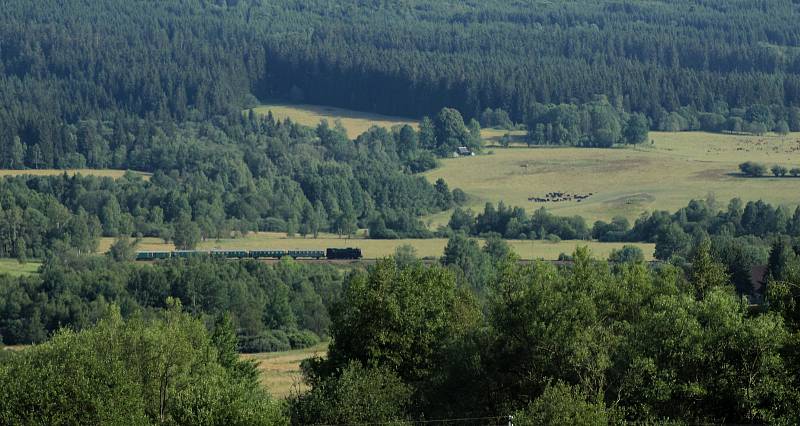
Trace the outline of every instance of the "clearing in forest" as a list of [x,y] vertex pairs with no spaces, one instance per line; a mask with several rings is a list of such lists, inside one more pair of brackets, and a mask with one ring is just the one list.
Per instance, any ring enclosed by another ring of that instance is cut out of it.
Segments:
[[[269,103],[252,109],[257,113],[265,115],[271,110],[276,119],[283,120],[287,117],[300,124],[313,127],[317,126],[322,119],[328,120],[331,125],[338,119],[347,131],[348,136],[353,139],[365,132],[372,126],[377,126],[390,128],[396,125],[409,124],[417,128],[419,120],[408,118],[369,113],[341,108],[326,106],[303,104]],[[507,130],[488,128],[480,132],[488,145],[499,144],[501,137],[508,133],[511,137],[512,143],[519,144],[523,142],[526,132],[519,130]]]
[[302,381],[302,376],[299,364],[304,360],[316,356],[325,356],[327,352],[328,342],[304,349],[267,353],[242,354],[240,358],[256,361],[261,383],[265,386],[272,396],[283,399],[287,397],[294,391],[302,391],[308,388]]
[[312,127],[317,126],[323,118],[333,125],[334,121],[339,120],[347,131],[349,137],[353,139],[365,132],[372,126],[378,126],[390,128],[396,125],[409,124],[417,127],[417,120],[405,118],[362,112],[334,107],[315,105],[299,104],[271,103],[254,108],[257,114],[266,114],[271,110],[275,119],[282,120],[288,118],[300,124]]
[[[738,164],[747,161],[755,161],[770,167],[777,164],[791,168],[800,166],[800,134],[753,136],[690,132],[674,133],[650,132],[651,140],[640,147],[603,149],[562,147],[533,147],[492,148],[489,155],[442,160],[442,166],[425,174],[431,182],[443,177],[451,188],[461,188],[470,196],[469,208],[481,212],[485,203],[503,201],[507,206],[523,206],[529,213],[542,207],[555,214],[563,216],[580,215],[589,221],[604,220],[620,215],[632,220],[645,212],[656,210],[674,211],[684,206],[692,199],[706,198],[711,193],[723,208],[731,198],[738,197],[745,201],[762,199],[773,204],[795,205],[799,202],[800,178],[746,178],[739,175]],[[450,211],[429,218],[434,225],[448,222]]]
[[21,263],[16,259],[1,258],[0,261],[0,274],[4,273],[13,276],[17,276],[32,275],[37,273],[38,269],[41,265],[41,262],[37,261],[28,261],[24,263]]

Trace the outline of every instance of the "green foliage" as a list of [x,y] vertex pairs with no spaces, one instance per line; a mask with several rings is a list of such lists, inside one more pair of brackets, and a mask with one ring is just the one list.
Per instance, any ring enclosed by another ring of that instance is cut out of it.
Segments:
[[771,167],[771,171],[775,177],[783,177],[787,175],[788,171],[786,167],[778,165],[775,165]]
[[347,282],[342,300],[332,315],[331,336],[333,340],[329,349],[329,363],[340,368],[355,360],[365,365],[385,366],[396,372],[401,379],[415,381],[424,380],[435,372],[435,359],[459,324],[454,322],[455,309],[459,303],[453,275],[444,269],[418,266],[402,270],[392,260],[382,260],[367,274],[354,274]]
[[280,409],[254,381],[243,381],[219,362],[216,351],[202,323],[180,312],[179,302],[152,321],[134,319],[126,322],[121,319],[118,312],[94,327],[80,332],[60,331],[49,342],[27,349],[0,365],[0,376],[5,384],[0,392],[0,420],[10,424],[145,424],[149,423],[196,424],[259,424],[270,425],[286,423]]
[[385,367],[365,368],[356,362],[351,362],[338,371],[336,376],[312,379],[313,387],[311,391],[294,395],[290,398],[292,424],[349,424],[376,423],[401,425],[406,417],[406,411],[410,405],[411,387],[402,382],[393,370]]
[[395,253],[393,257],[399,268],[407,268],[420,263],[416,248],[412,245],[408,244],[404,244],[399,246],[395,249]]
[[691,267],[690,280],[694,287],[697,297],[701,299],[714,288],[726,286],[730,283],[730,278],[726,271],[725,266],[718,262],[712,257],[710,240],[704,239],[698,246],[695,254],[691,262]]
[[450,108],[442,108],[430,124],[423,120],[426,129],[420,131],[426,133],[426,138],[430,138],[427,134],[431,129],[427,127],[432,125],[433,141],[426,142],[441,156],[449,156],[458,151],[458,147],[464,146],[469,148],[474,151],[480,151],[482,145],[482,141],[480,135],[480,126],[476,120],[471,120],[469,128],[465,125],[464,120],[461,114],[458,110]]
[[580,216],[568,217],[561,217],[553,215],[542,207],[529,216],[522,207],[509,208],[501,201],[496,207],[491,203],[486,203],[484,211],[475,216],[470,210],[455,209],[448,226],[454,231],[461,231],[477,236],[486,235],[490,233],[495,233],[512,240],[524,235],[531,239],[543,239],[550,235],[554,235],[562,239],[588,239],[591,235],[584,219]]
[[586,397],[574,388],[562,383],[557,383],[546,388],[541,396],[532,401],[530,405],[523,410],[515,413],[513,417],[513,424],[523,426],[546,425],[564,425],[597,426],[610,424],[610,420],[605,408],[602,403],[587,402]]
[[327,335],[330,322],[329,310],[339,298],[343,279],[340,272],[331,266],[282,263],[269,265],[253,262],[232,262],[220,259],[198,258],[160,262],[150,265],[119,263],[102,258],[74,258],[64,256],[45,263],[40,275],[27,277],[0,276],[0,333],[7,344],[25,344],[44,341],[47,335],[64,325],[76,330],[89,327],[102,318],[110,303],[119,305],[126,317],[138,311],[149,311],[163,309],[166,297],[177,297],[190,312],[213,319],[223,314],[230,314],[236,333],[241,340],[238,349],[244,351],[269,351],[308,347]]
[[114,242],[109,249],[108,255],[115,261],[131,261],[136,259],[136,245],[138,244],[138,240],[132,240],[127,237],[121,237]]
[[624,130],[625,143],[630,144],[640,144],[647,141],[649,132],[649,124],[645,116],[641,114],[633,114],[626,123]]
[[609,256],[609,261],[617,263],[632,263],[636,264],[644,262],[644,253],[639,247],[631,245],[624,245],[621,249],[617,250],[613,250]]
[[197,224],[191,221],[190,217],[184,216],[179,219],[174,228],[173,240],[177,250],[194,250],[200,241],[201,237],[200,230]]
[[748,161],[739,165],[739,168],[743,174],[752,177],[760,177],[766,175],[766,167],[761,164]]

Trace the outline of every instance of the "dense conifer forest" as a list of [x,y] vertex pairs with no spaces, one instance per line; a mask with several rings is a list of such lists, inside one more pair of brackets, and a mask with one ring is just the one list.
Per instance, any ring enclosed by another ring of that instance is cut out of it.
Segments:
[[[610,148],[616,145],[647,145],[650,130],[786,134],[800,129],[800,3],[796,0],[586,0],[552,1],[539,0],[101,0],[5,0],[0,18],[0,169],[134,169],[118,179],[85,175],[9,176],[0,179],[0,257],[41,261],[37,273],[15,277],[0,273],[0,424],[409,424],[466,418],[485,424],[542,424],[697,423],[800,424],[800,210],[753,200],[694,200],[676,211],[651,211],[632,221],[620,217],[594,222],[490,202],[479,213],[466,209],[467,193],[442,179],[431,183],[422,175],[462,148],[485,154],[480,126],[528,131],[527,144]],[[145,264],[133,262],[138,237],[157,237],[189,250],[203,240],[266,231],[314,237],[323,231],[349,237],[363,228],[372,239],[448,237],[441,259],[418,259],[410,246],[370,265],[305,264],[287,259],[273,264],[199,256]],[[353,140],[337,121],[309,127],[251,110],[267,100],[328,105],[419,119],[419,126],[373,127]],[[328,341],[328,353],[302,362],[304,386],[278,402],[259,383],[257,366],[238,354],[305,348]],[[645,262],[641,249],[628,245],[599,260],[582,247],[554,262],[521,263],[504,238],[556,241],[562,239],[655,243],[656,262]],[[453,210],[448,224],[435,230],[423,223],[423,217]],[[767,174],[766,166],[750,161],[739,166],[749,181]],[[95,254],[100,237],[117,238],[108,254]],[[796,172],[776,164],[771,171],[777,178]],[[32,346],[5,351],[3,344]]]

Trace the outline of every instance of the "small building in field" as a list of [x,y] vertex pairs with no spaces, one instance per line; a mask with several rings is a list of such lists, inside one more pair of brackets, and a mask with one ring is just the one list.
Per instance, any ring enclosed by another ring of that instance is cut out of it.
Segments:
[[457,152],[455,156],[474,156],[475,154],[468,147],[462,146],[458,148]]

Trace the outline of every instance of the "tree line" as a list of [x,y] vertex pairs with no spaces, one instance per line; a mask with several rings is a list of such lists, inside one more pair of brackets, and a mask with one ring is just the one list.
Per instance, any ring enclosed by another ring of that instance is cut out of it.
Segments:
[[[136,265],[86,257],[49,262],[41,269],[41,286],[27,278],[19,279],[20,289],[0,299],[6,302],[2,318],[13,318],[13,312],[41,312],[25,303],[28,297],[56,314],[53,330],[68,325],[43,344],[16,353],[0,350],[0,375],[9,386],[0,387],[0,418],[9,422],[47,423],[123,419],[146,423],[192,424],[202,419],[210,424],[251,423],[335,424],[463,418],[504,419],[511,413],[517,424],[656,422],[665,421],[791,424],[800,419],[797,353],[800,254],[782,239],[771,246],[763,304],[753,306],[736,292],[733,276],[706,238],[694,246],[688,263],[650,267],[634,258],[615,264],[593,258],[587,249],[578,249],[563,267],[545,263],[523,266],[502,238],[489,238],[483,246],[459,234],[449,241],[439,265],[425,266],[408,247],[366,270],[355,269],[343,276],[340,271],[290,262],[269,266],[250,261],[179,260],[150,265]],[[254,365],[236,360],[245,339],[241,329],[299,312],[298,325],[316,310],[291,282],[317,287],[329,315],[326,329],[332,340],[326,357],[303,362],[304,380],[310,389],[293,394],[281,409],[257,387]],[[93,312],[77,310],[76,300],[82,300]],[[2,288],[13,288],[7,275]],[[123,288],[128,296],[112,296]],[[28,327],[37,320],[17,322]]]
[[188,123],[173,128],[171,135],[162,133],[160,128],[135,119],[143,135],[130,137],[125,166],[153,172],[149,179],[131,174],[116,179],[87,176],[11,176],[0,181],[3,198],[0,202],[0,254],[9,257],[41,257],[59,241],[81,251],[93,251],[100,236],[152,236],[175,242],[180,248],[192,248],[202,239],[228,237],[254,231],[275,231],[312,236],[324,231],[348,236],[378,220],[395,236],[429,236],[419,216],[447,209],[466,199],[462,191],[449,189],[444,180],[433,185],[416,173],[436,166],[435,154],[420,145],[420,133],[407,125],[390,130],[374,128],[352,141],[341,127],[323,122],[314,130],[287,121],[277,122],[271,116],[238,115],[219,122],[217,126]]
[[63,253],[56,257],[47,259],[37,275],[17,277],[0,274],[0,340],[6,344],[42,343],[62,327],[78,330],[89,328],[102,318],[111,305],[118,306],[123,318],[143,317],[149,318],[168,308],[167,299],[173,299],[181,303],[184,311],[209,323],[221,315],[230,315],[238,343],[237,350],[241,352],[277,351],[309,347],[329,336],[330,310],[341,293],[343,272],[327,265],[309,265],[287,262],[271,265],[255,262],[231,262],[210,258],[159,262],[152,265],[133,264],[126,259],[116,260],[109,257],[85,256]]

